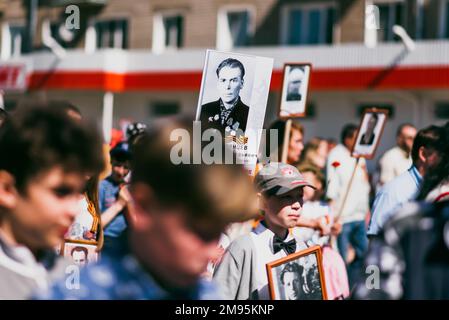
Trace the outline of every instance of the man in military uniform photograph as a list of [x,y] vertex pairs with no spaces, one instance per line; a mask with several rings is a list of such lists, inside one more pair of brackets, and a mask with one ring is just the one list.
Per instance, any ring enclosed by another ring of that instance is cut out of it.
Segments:
[[203,127],[209,128],[210,127],[218,129],[226,136],[230,135],[235,136],[245,132],[249,110],[248,106],[242,102],[240,95],[244,82],[245,69],[243,65],[239,60],[231,58],[227,58],[218,65],[216,72],[218,79],[218,85],[219,99],[215,101],[202,105],[200,117]]

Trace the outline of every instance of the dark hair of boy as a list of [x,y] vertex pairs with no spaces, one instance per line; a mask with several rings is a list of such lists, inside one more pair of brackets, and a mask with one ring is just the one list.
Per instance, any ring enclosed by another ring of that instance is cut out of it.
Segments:
[[46,105],[36,105],[29,107],[24,107],[16,112],[0,129],[0,149],[5,156],[0,157],[0,170],[5,170],[14,176],[17,189],[23,193],[28,182],[39,174],[59,165],[66,172],[81,172],[92,175],[101,171],[104,165],[101,149],[101,140],[99,135],[93,127],[86,126],[73,120],[64,112],[51,108]]

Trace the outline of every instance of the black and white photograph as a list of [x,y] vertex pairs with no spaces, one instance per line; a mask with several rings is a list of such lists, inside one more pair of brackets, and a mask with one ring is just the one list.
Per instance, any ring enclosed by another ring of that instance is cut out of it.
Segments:
[[285,64],[283,71],[282,90],[279,108],[279,117],[284,119],[302,117],[306,116],[306,109],[308,92],[311,69],[311,64]]
[[267,268],[269,283],[270,295],[273,300],[326,300],[327,298],[321,261],[321,247],[315,246],[302,251],[295,253],[271,263],[267,264]]
[[236,150],[237,156],[244,158],[244,163],[250,172],[255,167],[262,129],[265,116],[274,59],[262,57],[236,53],[207,50],[206,54],[201,86],[197,109],[196,120],[201,121],[202,130],[212,128],[219,130],[226,142],[237,146]]
[[224,135],[235,135],[240,130],[242,135],[245,132],[249,113],[250,90],[253,79],[253,74],[254,62],[250,60],[240,57],[236,58],[229,57],[219,62],[215,69],[215,79],[212,77],[206,85],[211,85],[217,87],[209,89],[202,100],[211,102],[202,103],[201,108],[200,119],[205,127],[211,126],[221,130]]
[[374,109],[369,109],[364,112],[358,132],[352,152],[352,156],[357,158],[362,157],[368,159],[372,159],[374,155],[381,138],[382,133],[387,119],[388,111],[386,110],[377,109],[373,108]]

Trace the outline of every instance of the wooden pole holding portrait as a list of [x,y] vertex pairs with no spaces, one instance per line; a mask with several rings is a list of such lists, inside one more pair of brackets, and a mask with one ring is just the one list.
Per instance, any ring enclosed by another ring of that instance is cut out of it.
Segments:
[[357,169],[359,165],[360,158],[357,158],[356,161],[354,168],[352,172],[351,177],[349,181],[348,186],[345,192],[342,203],[335,218],[335,221],[339,221],[338,220],[343,212],[344,210],[345,205],[354,179]]
[[338,221],[344,211],[347,200],[358,168],[360,163],[361,158],[368,159],[373,159],[376,151],[380,142],[388,115],[388,110],[375,108],[370,108],[364,111],[357,133],[356,139],[351,151],[351,156],[356,159],[355,165],[347,187],[344,194],[343,199],[334,221]]
[[283,141],[283,146],[282,153],[281,162],[286,163],[287,163],[287,159],[289,146],[289,142],[291,129],[292,119],[288,119],[285,124],[285,127]]

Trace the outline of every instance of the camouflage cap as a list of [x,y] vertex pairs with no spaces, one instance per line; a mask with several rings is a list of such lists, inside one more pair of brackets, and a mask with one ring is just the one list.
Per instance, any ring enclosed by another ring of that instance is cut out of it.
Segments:
[[316,189],[313,185],[306,181],[302,174],[293,166],[288,164],[275,162],[271,162],[263,167],[258,173],[255,178],[255,184],[258,191],[264,193],[272,190],[274,195],[282,195],[294,189],[307,186]]

